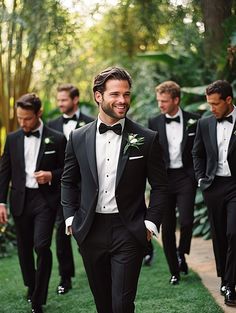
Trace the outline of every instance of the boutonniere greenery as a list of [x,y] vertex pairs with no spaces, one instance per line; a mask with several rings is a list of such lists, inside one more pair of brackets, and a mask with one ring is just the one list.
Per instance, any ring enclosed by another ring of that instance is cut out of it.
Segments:
[[187,122],[186,129],[187,129],[193,125],[197,122],[197,119],[194,119],[190,118]]
[[78,125],[80,127],[84,126],[85,125],[86,125],[85,121],[80,121]]
[[53,143],[53,139],[52,141],[51,137],[45,137],[44,142],[46,145]]
[[236,129],[233,133],[236,137]]
[[127,151],[129,147],[133,147],[139,149],[139,146],[144,144],[144,137],[138,137],[138,134],[135,134],[131,133],[129,134],[128,135],[127,142],[124,148],[123,154],[124,152],[124,155]]

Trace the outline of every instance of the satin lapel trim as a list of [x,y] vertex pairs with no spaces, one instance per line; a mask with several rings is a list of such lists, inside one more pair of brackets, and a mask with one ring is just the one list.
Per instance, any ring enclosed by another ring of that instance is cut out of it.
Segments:
[[218,147],[216,133],[217,126],[217,122],[215,118],[212,118],[209,122],[209,132],[210,138],[212,145],[214,153],[218,156]]
[[43,129],[41,141],[38,155],[36,165],[36,172],[39,168],[39,167],[41,160],[42,159],[45,148],[45,142],[44,142],[46,135],[46,131],[44,126]]
[[90,127],[86,133],[86,139],[85,137],[86,144],[86,148],[88,159],[89,164],[94,180],[98,186],[98,176],[97,172],[96,155],[96,132],[97,122],[94,122]]
[[229,154],[231,152],[235,145],[236,141],[236,123],[235,121],[231,136],[229,144],[228,153]]
[[166,130],[165,115],[163,114],[161,115],[160,124],[160,128],[158,129],[159,135],[160,133],[159,138],[162,143],[162,147],[164,151],[164,153],[169,163],[170,160],[168,146],[168,141],[167,137]]
[[187,129],[187,125],[188,117],[187,117],[185,112],[182,109],[183,119],[183,138],[181,144],[181,149],[182,153],[183,153],[185,145],[187,141],[187,136],[188,138],[187,133],[188,135]]
[[117,187],[119,183],[121,178],[126,164],[129,157],[129,149],[127,150],[125,154],[124,153],[124,149],[128,139],[128,131],[126,127],[124,127],[121,144],[120,152],[117,169],[116,182],[116,187]]
[[23,130],[19,135],[19,140],[17,142],[17,151],[19,151],[20,165],[21,169],[22,167],[23,172],[25,172],[25,165],[24,148],[24,137]]

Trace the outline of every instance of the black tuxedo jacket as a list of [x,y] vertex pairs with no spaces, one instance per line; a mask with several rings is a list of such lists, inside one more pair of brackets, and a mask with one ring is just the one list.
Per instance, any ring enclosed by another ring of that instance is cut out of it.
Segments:
[[[23,212],[25,196],[25,187],[26,179],[24,153],[24,134],[21,128],[7,136],[4,152],[0,161],[0,203],[7,203],[7,195],[10,181],[11,181],[10,196],[10,207],[11,213],[15,216],[20,216]],[[52,172],[52,179],[51,184],[39,184],[39,188],[48,204],[52,209],[56,210],[60,204],[60,181],[63,170],[64,162],[64,153],[66,142],[64,135],[51,129],[44,125],[41,141],[36,167],[36,171],[43,170]],[[45,142],[46,137],[50,139],[50,143]]]
[[[57,118],[48,122],[47,125],[51,128],[63,133],[63,116],[61,116]],[[86,115],[81,112],[80,113],[79,118],[77,122],[76,128],[79,128],[93,121],[94,120],[93,118]]]
[[[137,239],[141,244],[146,245],[147,243],[144,219],[151,221],[159,228],[161,222],[163,209],[166,207],[167,183],[167,177],[157,133],[150,130],[146,129],[126,118],[124,130],[122,136],[122,141],[118,164],[116,180],[115,195],[120,216],[124,224],[127,228]],[[73,234],[80,245],[88,233],[93,222],[98,196],[99,189],[95,147],[97,120],[83,127],[72,132],[67,145],[65,166],[62,178],[62,202],[65,219],[71,216],[74,216],[72,227]],[[136,148],[130,146],[125,154],[124,149],[127,143],[128,134],[138,134],[138,137],[144,137],[144,144]],[[147,177],[151,186],[151,191],[149,208],[146,207],[144,195]],[[77,186],[79,181],[81,184],[81,200],[79,206],[76,206],[76,202],[78,190]]]
[[[202,179],[200,183],[200,188],[203,190],[207,189],[212,183],[216,174],[217,169],[218,165],[218,156],[217,133],[217,119],[213,116],[208,117],[200,119],[198,124],[196,136],[192,153],[193,153],[193,157],[194,167],[196,175],[197,180]],[[230,170],[232,176],[236,178],[236,125],[235,123],[230,140],[228,150],[228,154],[227,158]]]
[[[193,181],[195,181],[195,177],[193,168],[192,151],[193,144],[196,132],[197,122],[200,116],[196,114],[190,113],[182,110],[183,116],[183,138],[181,144],[181,148],[183,167],[187,175],[191,177]],[[161,114],[156,117],[149,119],[148,126],[151,129],[157,131],[159,135],[159,139],[163,152],[166,168],[169,168],[170,159],[169,154],[168,143],[166,131],[165,116],[164,114]]]

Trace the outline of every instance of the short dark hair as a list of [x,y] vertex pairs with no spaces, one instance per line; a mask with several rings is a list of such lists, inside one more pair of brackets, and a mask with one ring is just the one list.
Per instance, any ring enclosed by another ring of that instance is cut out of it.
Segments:
[[57,92],[66,91],[68,92],[70,97],[72,100],[76,97],[79,97],[80,93],[78,88],[71,84],[67,83],[68,84],[62,84],[57,87]]
[[166,81],[156,86],[156,92],[161,94],[164,93],[170,94],[171,98],[173,99],[177,97],[180,98],[181,94],[181,89],[179,85],[176,82],[172,81]]
[[217,80],[209,85],[206,89],[206,94],[207,96],[211,95],[215,93],[219,94],[221,99],[225,100],[228,96],[232,97],[233,100],[233,91],[232,87],[228,81],[224,80]]
[[132,85],[132,79],[129,73],[125,70],[121,68],[117,67],[110,67],[104,70],[96,76],[94,80],[93,90],[94,94],[97,90],[98,91],[103,94],[105,90],[105,85],[108,80],[123,80],[127,81],[131,89]]
[[34,93],[29,93],[22,95],[16,102],[15,106],[16,106],[17,109],[19,107],[25,110],[30,110],[34,112],[36,114],[40,111],[42,104],[40,98]]

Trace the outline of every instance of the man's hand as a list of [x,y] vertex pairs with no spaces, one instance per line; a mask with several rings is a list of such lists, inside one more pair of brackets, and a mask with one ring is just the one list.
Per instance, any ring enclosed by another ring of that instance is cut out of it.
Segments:
[[8,222],[7,215],[7,210],[5,206],[6,205],[0,204],[0,224],[6,224]]
[[72,235],[72,226],[68,226],[67,230],[67,234],[70,235]]
[[153,235],[153,233],[149,230],[147,228],[147,240],[150,241],[152,239]]
[[51,171],[41,171],[43,170],[36,172],[35,171],[34,175],[38,183],[39,184],[43,184],[50,183],[52,179],[52,175]]

